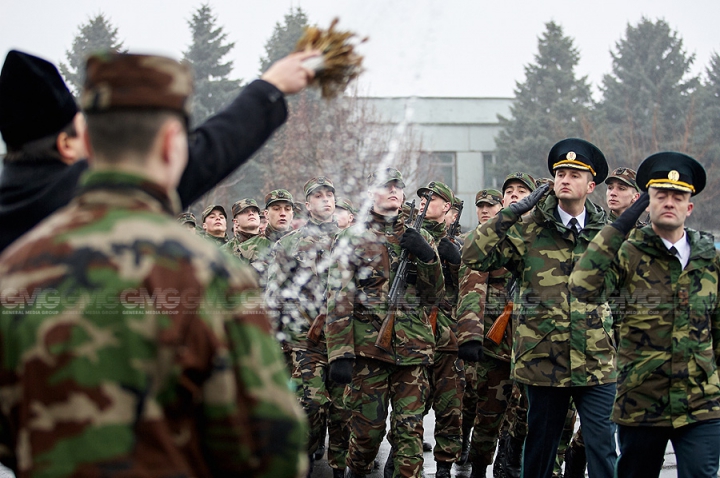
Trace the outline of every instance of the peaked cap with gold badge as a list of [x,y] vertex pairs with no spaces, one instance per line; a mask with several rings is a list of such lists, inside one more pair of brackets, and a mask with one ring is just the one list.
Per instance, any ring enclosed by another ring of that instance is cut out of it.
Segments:
[[690,156],[676,152],[660,152],[647,157],[640,165],[637,172],[637,183],[642,191],[647,191],[649,187],[668,189],[690,192],[693,196],[701,192],[706,184],[706,171],[700,163]]
[[595,184],[602,183],[608,175],[608,167],[607,162],[602,152],[593,144],[585,140],[577,138],[568,138],[558,142],[552,147],[548,157],[548,168],[553,177],[556,170],[562,168],[570,168],[584,171],[588,171],[593,175]]

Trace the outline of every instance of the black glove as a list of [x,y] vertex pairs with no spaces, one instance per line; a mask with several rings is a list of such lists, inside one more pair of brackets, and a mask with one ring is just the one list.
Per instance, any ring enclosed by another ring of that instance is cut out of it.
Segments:
[[635,226],[638,220],[649,204],[649,196],[647,192],[644,192],[641,196],[618,217],[611,225],[613,227],[625,235],[627,235]]
[[451,264],[460,264],[461,260],[460,252],[456,246],[446,237],[443,237],[438,245],[438,251],[440,258],[446,261]]
[[516,203],[510,205],[509,208],[512,212],[518,216],[520,216],[531,210],[539,201],[545,193],[549,190],[550,186],[549,184],[543,184],[534,191],[529,195]]
[[461,344],[459,347],[458,356],[462,359],[467,362],[477,362],[481,360],[483,356],[483,347],[481,341],[474,340]]
[[331,380],[339,384],[349,384],[352,380],[354,360],[352,359],[342,358],[330,363],[329,375]]
[[425,240],[419,232],[412,228],[407,228],[405,232],[400,239],[400,246],[416,256],[421,262],[428,263],[433,262],[435,258],[435,251]]

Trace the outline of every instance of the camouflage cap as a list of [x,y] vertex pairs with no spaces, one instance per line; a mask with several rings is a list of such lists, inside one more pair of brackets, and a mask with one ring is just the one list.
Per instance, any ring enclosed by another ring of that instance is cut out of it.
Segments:
[[375,171],[368,176],[368,183],[370,187],[376,187],[383,186],[395,180],[400,188],[406,188],[401,172],[394,168],[387,168]]
[[492,205],[497,205],[502,203],[503,196],[501,192],[495,189],[485,189],[478,191],[475,197],[475,204],[476,206],[482,203],[486,203]]
[[190,114],[190,96],[193,90],[193,79],[190,67],[167,57],[122,53],[105,52],[93,54],[89,57],[86,64],[86,77],[80,100],[81,107],[88,113],[98,113],[117,108],[132,108],[168,110],[178,112],[187,118]]
[[502,186],[501,191],[504,194],[506,188],[511,181],[519,181],[525,185],[532,193],[536,188],[536,183],[533,177],[527,173],[519,172],[515,172],[507,175]]
[[451,189],[445,184],[441,182],[437,181],[431,181],[424,187],[419,188],[417,191],[417,195],[421,197],[425,194],[429,192],[437,195],[443,199],[448,202],[453,203],[455,198],[453,193]]
[[292,203],[293,207],[293,212],[296,219],[299,219],[303,217],[309,217],[309,213],[306,207],[305,207],[304,203],[300,202],[294,202]]
[[357,210],[354,207],[353,203],[347,199],[342,197],[336,197],[335,203],[336,209],[339,208],[346,210],[353,214],[357,214]]
[[183,212],[177,216],[177,222],[181,224],[192,223],[193,225],[197,225],[197,222],[195,217],[193,213],[187,212]]
[[545,184],[549,184],[551,190],[554,186],[554,179],[550,178],[540,178],[535,180],[535,184],[536,188],[541,186]]
[[639,192],[640,190],[637,184],[636,177],[636,171],[630,168],[621,167],[615,169],[610,173],[605,181],[606,185],[611,180],[618,180],[634,188]]
[[251,207],[256,209],[259,214],[260,208],[255,200],[251,198],[245,198],[238,201],[233,204],[231,209],[233,217],[234,217],[242,212],[246,209]]
[[289,191],[285,189],[277,189],[272,191],[265,196],[265,210],[272,204],[276,202],[283,201],[290,202],[288,203],[293,204],[293,197]]
[[217,210],[221,212],[226,219],[227,219],[227,215],[225,210],[223,206],[214,204],[206,207],[202,214],[202,220],[203,224],[204,222],[207,217],[212,211]]
[[451,206],[451,209],[454,209],[459,211],[464,205],[464,201],[463,200],[456,197]]
[[312,193],[319,188],[324,187],[328,187],[334,194],[335,190],[332,181],[325,177],[321,176],[321,177],[312,178],[305,183],[304,188],[304,193],[306,198]]

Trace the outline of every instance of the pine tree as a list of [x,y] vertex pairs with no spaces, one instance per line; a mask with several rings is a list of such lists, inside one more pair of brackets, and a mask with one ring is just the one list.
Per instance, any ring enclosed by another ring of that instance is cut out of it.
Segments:
[[222,59],[234,48],[234,42],[226,43],[227,35],[221,26],[217,26],[217,19],[208,4],[202,4],[188,21],[192,34],[192,44],[184,54],[184,59],[192,65],[194,70],[195,88],[193,99],[193,123],[198,124],[222,109],[239,93],[241,81],[227,79],[232,70],[232,61],[223,63]]
[[263,72],[274,62],[286,56],[293,51],[305,28],[308,24],[308,19],[306,14],[299,6],[293,10],[292,8],[284,17],[284,25],[276,22],[272,36],[266,43],[265,47],[266,55],[260,60],[261,66],[260,71]]
[[516,84],[515,94],[516,100],[511,108],[511,118],[498,117],[503,129],[496,139],[499,160],[497,165],[486,165],[486,183],[490,185],[490,178],[497,178],[500,183],[507,173],[519,170],[527,172],[537,177],[546,177],[548,173],[545,160],[547,153],[555,142],[566,137],[584,137],[592,103],[591,92],[587,77],[577,78],[574,71],[579,61],[579,53],[570,37],[564,36],[561,26],[550,21],[538,42],[538,52],[535,56],[535,63],[525,66],[525,82]]
[[74,95],[78,97],[84,82],[85,61],[88,55],[94,52],[102,50],[122,51],[123,43],[118,40],[118,31],[104,14],[101,13],[89,19],[87,23],[80,25],[71,49],[66,51],[67,64],[62,62],[59,64],[60,70]]
[[625,37],[616,44],[616,51],[612,53],[612,73],[603,77],[603,98],[598,108],[601,131],[604,138],[603,149],[608,157],[617,158],[621,165],[635,167],[648,155],[661,150],[675,150],[689,152],[694,118],[692,118],[692,93],[699,85],[699,78],[688,76],[694,57],[683,50],[683,41],[664,20],[652,21],[644,17],[636,26],[627,26]]

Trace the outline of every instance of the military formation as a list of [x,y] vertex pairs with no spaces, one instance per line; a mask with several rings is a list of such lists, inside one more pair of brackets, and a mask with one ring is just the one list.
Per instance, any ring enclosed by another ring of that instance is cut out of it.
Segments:
[[[431,453],[437,478],[451,477],[453,466],[470,477],[526,478],[594,478],[659,476],[667,443],[673,443],[680,477],[716,477],[720,460],[720,306],[720,260],[711,235],[685,227],[707,178],[702,164],[680,152],[653,153],[635,170],[623,166],[610,171],[604,154],[586,139],[562,138],[547,153],[548,177],[535,179],[523,171],[509,172],[499,189],[481,187],[475,196],[476,228],[462,235],[459,226],[464,204],[447,184],[433,180],[412,191],[398,168],[380,166],[367,178],[365,208],[338,194],[340,183],[321,174],[307,180],[298,199],[287,189],[273,189],[260,201],[243,197],[229,207],[209,203],[198,217],[183,210],[242,163],[285,121],[285,96],[302,90],[314,74],[301,63],[320,52],[295,53],[277,62],[222,112],[191,133],[187,130],[192,80],[188,67],[168,58],[125,53],[90,56],[79,109],[53,64],[23,52],[9,52],[0,76],[0,131],[8,147],[0,183],[0,218],[18,221],[0,237],[0,461],[19,477],[126,476],[216,476],[309,477],[325,452],[334,477],[364,477],[380,467],[385,477],[417,477],[423,474],[425,452]],[[425,416],[433,410],[435,447],[423,443]],[[605,208],[592,202],[589,197],[602,182],[607,186]],[[384,464],[378,462],[379,445],[387,438],[392,448]]]

